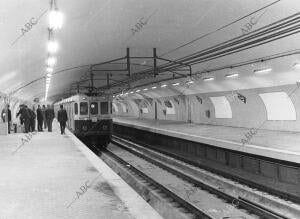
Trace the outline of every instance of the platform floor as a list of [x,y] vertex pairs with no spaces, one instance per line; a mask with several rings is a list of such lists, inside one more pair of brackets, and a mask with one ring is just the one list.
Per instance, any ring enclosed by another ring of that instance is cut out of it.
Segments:
[[[54,123],[54,129],[52,133],[44,132],[33,135],[32,139],[27,143],[21,144],[25,134],[14,134],[0,137],[0,219],[20,219],[76,218],[89,219],[98,218],[120,219],[143,218],[161,218],[159,214],[116,174],[101,160],[95,155],[70,132],[66,130],[66,135],[63,136],[58,133],[58,125]],[[15,150],[19,147],[18,151]]]
[[172,121],[159,121],[135,118],[131,117],[114,117],[113,121],[117,124],[121,124],[162,134],[212,145],[219,147],[248,153],[298,163],[300,163],[300,133],[296,132],[275,131],[260,129],[258,131],[245,146],[241,142],[241,140],[250,129],[244,128],[239,128],[223,126],[208,125],[204,125]]

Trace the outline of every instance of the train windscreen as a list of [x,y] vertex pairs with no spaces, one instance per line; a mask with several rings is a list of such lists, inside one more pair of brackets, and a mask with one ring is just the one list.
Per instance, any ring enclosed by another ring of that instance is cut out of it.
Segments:
[[100,105],[101,110],[101,114],[108,114],[108,102],[101,102]]
[[91,115],[97,115],[98,113],[98,103],[96,102],[91,102],[90,107],[90,111]]
[[81,102],[80,105],[80,115],[87,115],[88,113],[88,103],[86,102]]

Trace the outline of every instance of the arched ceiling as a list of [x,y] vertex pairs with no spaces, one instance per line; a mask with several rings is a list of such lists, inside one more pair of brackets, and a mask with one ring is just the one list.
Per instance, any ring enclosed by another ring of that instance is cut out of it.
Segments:
[[[90,65],[103,62],[125,56],[127,46],[132,56],[152,56],[152,49],[157,47],[157,55],[168,59],[175,60],[243,35],[246,25],[251,21],[256,24],[251,27],[250,32],[292,15],[300,11],[300,0],[233,0],[229,1],[221,0],[147,0],[57,0],[58,8],[64,13],[64,23],[62,29],[55,33],[55,39],[59,42],[60,48],[57,54],[57,61],[48,94],[49,100],[54,101],[75,92],[74,83],[88,78]],[[15,0],[5,1],[1,0],[0,5],[0,25],[2,30],[0,36],[0,92],[11,93],[16,97],[26,100],[32,100],[37,97],[42,98],[45,94],[45,79],[44,81],[47,54],[46,45],[48,37],[47,20],[49,1],[31,0]],[[267,56],[286,51],[300,49],[300,33],[294,34],[260,46],[238,52],[193,66],[194,73],[204,69],[216,68]],[[133,73],[147,68],[153,64],[152,60],[138,59],[131,62],[136,63],[130,67]],[[270,82],[277,83],[278,75],[276,79],[271,77],[261,80],[252,80],[253,87],[270,86]],[[217,79],[214,85],[205,90],[205,86],[195,90],[203,92],[218,88],[218,90],[227,89],[229,85]],[[106,72],[95,72],[96,87],[106,86]],[[300,58],[297,54],[277,62],[287,67]],[[33,18],[36,20],[40,17],[36,25],[22,35],[22,27]],[[117,81],[126,79],[126,72],[113,72],[112,80]],[[139,21],[148,22],[136,33],[132,30]],[[104,65],[103,69],[123,68],[125,64]],[[178,47],[199,38],[205,34],[209,34],[181,48],[175,49]],[[283,73],[286,69],[281,70],[279,65],[277,74]],[[159,80],[170,76],[162,76],[155,80]],[[220,30],[217,29],[228,24],[230,24]],[[292,81],[282,80],[286,84]]]

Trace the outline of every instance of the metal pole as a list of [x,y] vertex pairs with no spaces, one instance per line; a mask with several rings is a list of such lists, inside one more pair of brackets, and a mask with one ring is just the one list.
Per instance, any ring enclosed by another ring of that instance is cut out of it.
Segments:
[[93,72],[91,72],[91,92],[93,92],[94,86],[94,78],[93,80],[94,76]]
[[153,57],[154,61],[153,59],[154,63],[153,61],[154,69],[154,76],[155,78],[158,74],[157,69],[157,59],[156,48],[153,48]]
[[108,90],[110,86],[109,79],[109,73],[107,73],[107,86]]
[[79,84],[78,82],[77,84],[77,93],[79,94],[80,89]]
[[130,48],[128,48],[126,49],[127,55],[126,56],[127,62],[127,66],[128,76],[130,77],[131,76],[130,61]]

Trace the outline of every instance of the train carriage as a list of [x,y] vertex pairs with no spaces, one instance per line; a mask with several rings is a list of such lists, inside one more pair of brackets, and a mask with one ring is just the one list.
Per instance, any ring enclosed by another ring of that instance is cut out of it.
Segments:
[[67,125],[68,129],[72,131],[78,138],[86,142],[88,142],[93,146],[104,148],[108,145],[111,140],[112,130],[112,99],[110,95],[96,96],[89,96],[82,94],[78,94],[73,96],[55,103],[54,107],[56,114],[59,109],[61,103],[66,110],[68,114],[68,118]]

